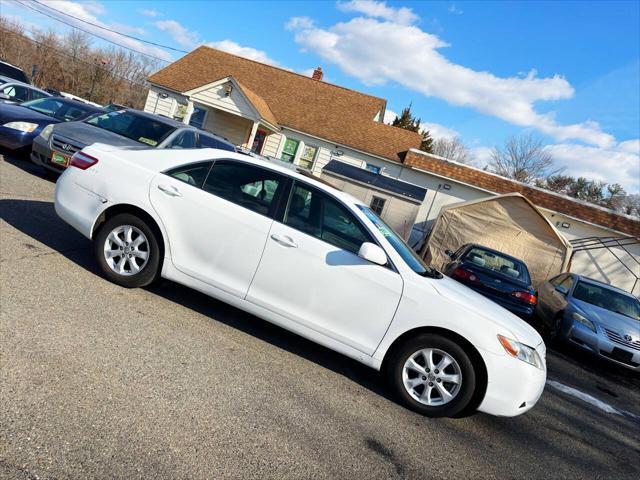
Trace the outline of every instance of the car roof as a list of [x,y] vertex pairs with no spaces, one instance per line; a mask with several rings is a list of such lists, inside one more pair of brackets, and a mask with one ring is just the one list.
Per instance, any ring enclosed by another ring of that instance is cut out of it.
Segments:
[[[189,127],[189,126],[177,121],[170,118],[155,114],[146,112],[140,110],[129,108],[125,108],[124,110],[135,114],[140,117],[146,118],[150,120],[159,121],[176,128]],[[114,113],[112,112],[106,112],[109,113]]]
[[88,146],[89,153],[94,150],[104,151],[117,156],[117,151],[121,151],[137,163],[150,170],[161,172],[199,161],[218,160],[236,160],[269,169],[309,184],[321,190],[330,192],[333,196],[352,205],[366,205],[360,200],[347,193],[341,191],[323,181],[314,178],[308,173],[301,173],[291,168],[290,164],[277,160],[271,160],[249,156],[245,154],[218,149],[163,149],[117,147],[99,143]]
[[633,294],[620,288],[595,279],[591,278],[571,272],[566,272],[578,279],[578,280],[605,288],[637,299]]
[[61,101],[66,104],[74,105],[82,108],[86,110],[94,111],[95,113],[104,112],[106,113],[106,109],[99,107],[83,102],[69,98],[61,96],[55,96],[51,97],[47,97],[48,100],[50,98]]

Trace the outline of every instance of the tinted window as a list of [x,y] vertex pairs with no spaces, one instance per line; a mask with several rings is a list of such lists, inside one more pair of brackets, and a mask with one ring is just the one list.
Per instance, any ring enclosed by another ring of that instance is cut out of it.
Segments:
[[166,174],[181,181],[197,187],[202,187],[211,166],[213,162],[201,162],[199,163],[186,165],[167,171]]
[[151,118],[141,116],[129,111],[113,111],[87,120],[87,123],[103,129],[145,144],[155,147],[160,143],[171,133],[176,129],[172,126]]
[[24,72],[20,69],[16,67],[0,62],[0,75],[7,76],[22,82],[26,83],[30,83]]
[[436,276],[440,276],[436,271],[426,266],[422,260],[406,243],[403,239],[399,236],[369,208],[359,205],[359,207],[367,217],[375,226],[409,267],[415,272],[421,275]]
[[3,88],[1,92],[6,95],[12,100],[21,102],[28,99],[28,89],[20,85],[10,85]]
[[562,286],[568,290],[566,291],[570,291],[574,281],[573,277],[570,275],[569,275],[561,281],[558,285]]
[[177,149],[189,149],[196,148],[196,135],[194,131],[187,130],[178,134],[171,142],[168,148]]
[[235,149],[232,145],[225,142],[219,140],[214,137],[210,136],[201,133],[199,134],[200,144],[200,148],[215,148],[228,151],[235,151]]
[[608,288],[590,283],[579,281],[576,286],[573,293],[573,298],[607,310],[621,314],[636,320],[640,320],[640,302],[631,296],[620,293]]
[[283,177],[278,173],[238,162],[222,161],[214,164],[206,180],[203,189],[219,197],[264,215],[272,215],[275,209],[276,204],[275,200],[277,191],[283,184]]
[[341,204],[324,193],[312,188],[296,183],[292,191],[284,221],[284,223],[294,228],[316,237],[341,249],[357,253],[363,242],[373,242],[370,236],[351,213]]
[[529,283],[529,276],[526,268],[524,264],[502,255],[479,248],[472,248],[464,255],[463,260],[479,267],[487,269],[500,274],[506,277],[524,282]]
[[44,98],[48,98],[46,97],[50,96],[43,92],[35,90],[31,90],[31,98],[32,100]]
[[62,121],[74,121],[86,116],[88,114],[94,110],[90,108],[84,108],[74,103],[69,103],[60,98],[54,98],[49,97],[41,99],[35,100],[23,103],[22,106],[55,118]]

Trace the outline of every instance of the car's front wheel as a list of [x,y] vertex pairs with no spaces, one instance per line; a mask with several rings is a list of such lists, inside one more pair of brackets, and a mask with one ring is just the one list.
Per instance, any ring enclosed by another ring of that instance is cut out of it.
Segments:
[[145,221],[134,215],[124,213],[115,216],[104,223],[95,237],[94,248],[96,259],[104,275],[113,282],[128,288],[142,287],[148,285],[156,278],[160,263],[160,250],[156,236],[152,229]]
[[415,411],[429,417],[451,417],[457,415],[471,402],[477,383],[476,374],[469,356],[459,344],[449,338],[435,334],[422,334],[405,341],[393,350],[387,365],[387,376],[389,385],[403,404]]

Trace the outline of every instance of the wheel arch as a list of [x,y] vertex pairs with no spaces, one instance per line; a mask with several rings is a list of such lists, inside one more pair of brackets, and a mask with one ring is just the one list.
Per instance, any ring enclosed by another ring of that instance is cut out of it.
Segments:
[[392,357],[394,352],[402,343],[411,338],[421,334],[437,334],[454,341],[463,348],[470,357],[477,376],[478,387],[475,392],[469,404],[463,411],[470,412],[477,410],[485,396],[488,384],[488,373],[486,364],[480,353],[471,342],[461,335],[451,330],[445,328],[432,326],[423,326],[410,329],[399,336],[394,340],[385,353],[381,366],[381,372],[385,372],[388,366],[388,361]]
[[153,216],[143,209],[131,204],[122,203],[110,206],[99,215],[94,223],[91,234],[91,239],[93,240],[100,229],[108,220],[119,214],[126,213],[137,216],[146,222],[156,235],[158,240],[161,253],[160,257],[161,261],[161,267],[167,248],[167,242],[163,231],[158,222]]

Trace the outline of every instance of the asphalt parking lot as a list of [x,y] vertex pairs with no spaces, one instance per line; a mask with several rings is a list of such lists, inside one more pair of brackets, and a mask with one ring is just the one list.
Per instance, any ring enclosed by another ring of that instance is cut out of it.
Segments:
[[640,376],[572,351],[548,352],[549,385],[536,408],[518,418],[498,418],[480,414],[461,419],[426,419],[403,408],[390,399],[375,371],[199,293],[166,281],[146,289],[126,290],[101,279],[93,262],[90,242],[57,218],[52,204],[54,185],[27,161],[6,157],[0,161],[0,478],[462,478],[638,478],[640,474]]

